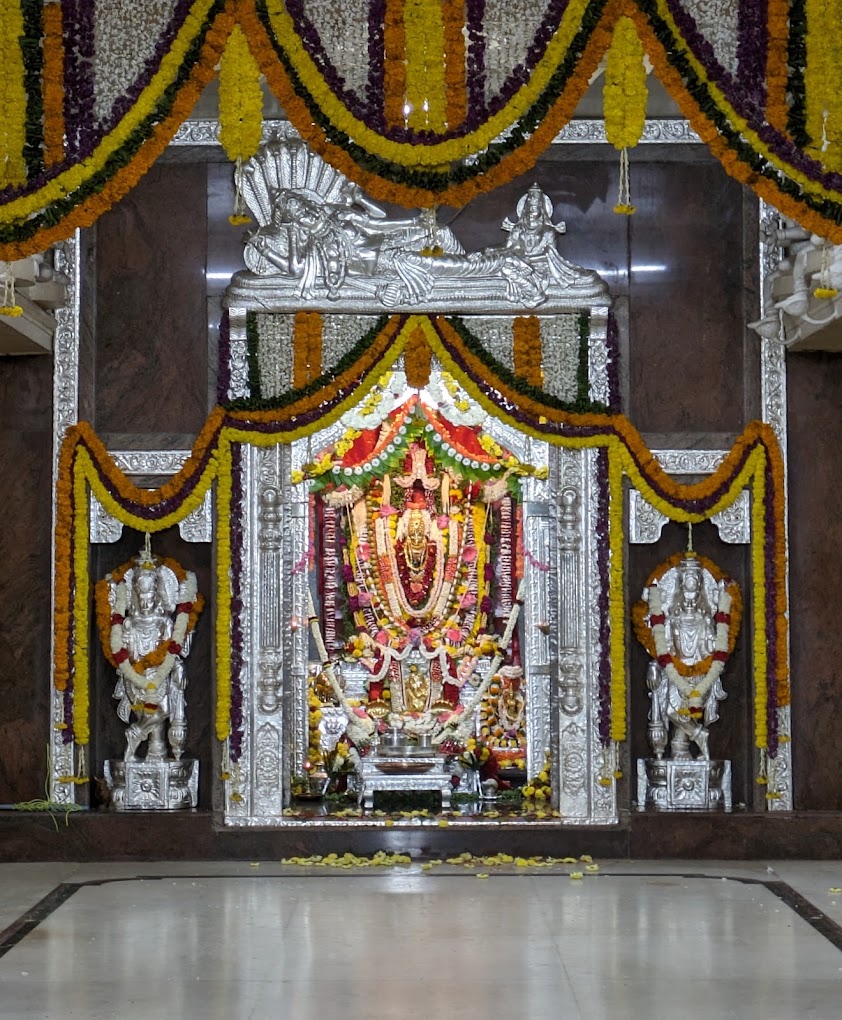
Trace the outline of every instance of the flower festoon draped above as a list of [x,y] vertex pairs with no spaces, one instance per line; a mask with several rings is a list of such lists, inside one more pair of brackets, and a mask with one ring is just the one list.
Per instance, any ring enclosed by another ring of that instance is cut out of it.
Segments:
[[[258,77],[261,72],[297,129],[317,152],[379,199],[415,206],[463,203],[527,171],[573,114],[622,17],[630,18],[652,67],[694,128],[729,173],[815,233],[842,243],[842,52],[835,35],[842,22],[842,0],[518,0],[192,0],[0,0],[0,260],[28,255],[88,224],[131,189],[166,146],[222,60],[221,115],[225,147],[233,158],[250,156],[260,115]],[[612,108],[605,111],[614,124],[623,113]],[[609,89],[606,106],[618,101]]]

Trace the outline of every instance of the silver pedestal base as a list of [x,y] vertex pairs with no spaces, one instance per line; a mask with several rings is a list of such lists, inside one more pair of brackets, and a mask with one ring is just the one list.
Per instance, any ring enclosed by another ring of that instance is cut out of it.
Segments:
[[172,810],[196,808],[198,797],[199,762],[193,759],[152,761],[144,760],[109,760],[104,763],[104,775],[112,796],[112,806],[118,810]]
[[384,790],[405,792],[420,791],[441,791],[442,811],[450,810],[452,783],[452,774],[447,766],[445,756],[432,756],[428,758],[414,758],[405,771],[384,772],[378,764],[388,769],[397,767],[395,758],[382,758],[373,755],[362,759],[362,766],[359,784],[359,802],[365,810],[372,810],[374,794],[377,790]]
[[637,798],[639,810],[660,811],[721,811],[730,812],[732,808],[731,789],[731,762],[700,759],[675,760],[671,759],[638,759],[638,789]]

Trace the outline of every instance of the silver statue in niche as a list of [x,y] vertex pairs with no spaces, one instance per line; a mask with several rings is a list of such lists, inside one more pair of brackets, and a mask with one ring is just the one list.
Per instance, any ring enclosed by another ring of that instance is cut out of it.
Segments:
[[[105,654],[118,673],[113,696],[118,702],[117,716],[127,725],[124,759],[105,762],[105,774],[116,808],[183,808],[197,805],[198,761],[183,758],[187,737],[185,689],[187,685],[185,662],[191,647],[193,626],[202,606],[194,574],[152,554],[148,534],[144,548],[132,562],[97,584],[97,601],[101,608],[110,610],[110,629]],[[145,756],[137,755],[145,743]]]
[[642,598],[633,609],[636,634],[651,656],[645,679],[649,693],[648,741],[656,757],[638,761],[638,806],[660,810],[730,810],[730,761],[711,761],[709,751],[709,726],[718,719],[718,703],[726,697],[722,681],[724,665],[733,648],[740,620],[739,588],[734,581],[726,579],[712,562],[690,551],[661,565],[650,577]]
[[516,219],[505,219],[501,227],[508,235],[504,243],[468,254],[449,228],[438,224],[434,208],[393,218],[340,173],[326,164],[299,139],[273,137],[242,170],[238,185],[259,228],[246,239],[244,257],[248,270],[236,274],[226,296],[226,306],[293,311],[304,300],[334,311],[371,310],[373,304],[392,309],[451,309],[457,304],[464,311],[511,311],[512,307],[538,307],[547,312],[606,303],[608,290],[599,276],[564,259],[557,250],[558,236],[566,231],[564,224],[554,224],[552,200],[535,184],[518,201]]

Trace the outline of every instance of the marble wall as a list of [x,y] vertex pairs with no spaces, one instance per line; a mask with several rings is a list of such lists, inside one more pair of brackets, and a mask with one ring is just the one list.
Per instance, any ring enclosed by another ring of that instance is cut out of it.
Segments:
[[[440,215],[469,249],[502,242],[500,223],[534,179],[549,193],[568,228],[559,248],[569,260],[602,271],[614,293],[621,332],[624,408],[652,446],[727,446],[757,411],[757,344],[744,325],[756,314],[754,198],[727,177],[701,147],[641,146],[632,157],[632,190],[638,213],[632,218],[615,215],[617,160],[614,151],[587,145],[554,148],[531,174],[460,210],[443,209]],[[111,448],[189,447],[214,401],[216,327],[226,275],[241,265],[241,233],[226,223],[231,204],[230,168],[223,163],[160,162],[127,198],[86,233],[80,406]],[[7,616],[0,641],[0,802],[15,802],[43,795],[49,663],[51,368],[48,358],[0,359],[0,464],[12,510],[2,531],[0,591]],[[842,565],[833,495],[842,453],[837,439],[842,377],[832,356],[799,355],[790,359],[791,402],[793,655],[796,806],[814,810],[842,810],[842,773],[820,749],[833,745],[832,732],[842,704],[842,686],[837,681],[834,581]],[[734,759],[734,802],[756,805],[757,793],[742,760],[751,744],[751,702],[745,629],[725,680],[729,696],[712,737],[714,754]],[[212,763],[211,612],[201,621],[189,666],[190,749],[203,763],[202,804],[209,808]],[[98,770],[103,758],[120,752],[122,738],[110,696],[112,677],[98,656],[91,756]],[[650,569],[684,544],[684,530],[668,525],[659,544],[630,550],[629,597],[633,601]],[[645,656],[630,638],[631,757],[645,754]],[[155,540],[162,550],[198,572],[201,590],[211,593],[210,547],[186,545],[174,532]],[[722,544],[711,525],[698,532],[697,546],[747,586],[746,550]],[[128,532],[118,544],[96,549],[92,567],[97,577],[130,557],[140,537]],[[630,785],[622,794],[627,805],[635,793]]]

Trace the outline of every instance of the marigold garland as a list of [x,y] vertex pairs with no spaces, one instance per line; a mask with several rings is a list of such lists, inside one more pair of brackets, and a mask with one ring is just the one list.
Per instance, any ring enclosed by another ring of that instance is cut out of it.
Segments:
[[618,201],[613,211],[631,215],[635,210],[631,204],[627,149],[636,146],[643,134],[648,96],[643,48],[632,20],[624,15],[617,22],[606,58],[605,81],[603,91],[606,140],[622,152]]
[[321,313],[313,311],[300,311],[295,313],[293,337],[293,389],[303,389],[322,376],[322,361],[323,321]]
[[383,321],[370,342],[334,376],[326,375],[265,410],[214,410],[180,473],[153,492],[138,488],[118,470],[90,426],[82,423],[69,429],[59,456],[56,528],[55,687],[61,690],[73,689],[74,738],[82,744],[88,739],[87,585],[88,527],[88,490],[121,523],[138,530],[157,531],[175,524],[200,504],[212,482],[217,481],[217,537],[216,618],[217,684],[216,734],[222,741],[228,737],[231,715],[231,677],[230,532],[232,443],[270,446],[285,443],[331,423],[368,393],[409,343],[416,345],[420,336],[462,387],[492,413],[531,436],[573,449],[607,449],[610,504],[608,528],[609,566],[608,600],[611,713],[609,740],[625,739],[625,630],[623,492],[625,476],[659,512],[676,521],[701,521],[728,507],[748,485],[753,491],[751,544],[754,619],[755,739],[774,758],[777,737],[767,726],[777,706],[788,704],[783,466],[780,451],[770,426],[757,422],[748,425],[717,471],[694,485],[679,485],[664,472],[631,423],[621,415],[572,414],[528,396],[510,390],[506,382],[489,374],[489,369],[449,321],[403,314]]
[[170,141],[178,126],[188,117],[199,96],[211,78],[234,19],[225,8],[233,7],[235,0],[196,0],[169,52],[164,56],[159,69],[125,118],[100,142],[93,154],[82,163],[75,163],[33,191],[0,205],[0,257],[15,260],[37,252],[69,236],[76,227],[90,225],[136,185]]
[[532,386],[540,388],[543,382],[542,365],[542,346],[540,326],[540,319],[536,316],[518,316],[513,320],[512,331],[514,372],[522,377]]
[[240,26],[235,24],[228,39],[219,64],[219,114],[220,124],[219,141],[231,161],[246,160],[256,153],[261,141],[263,98],[260,83],[260,71],[249,48],[248,42]]
[[0,122],[0,188],[25,183],[27,174],[24,153],[26,130],[27,96],[24,81],[25,70],[20,41],[24,34],[24,23],[20,0],[0,0],[0,79],[0,108],[2,115]]
[[43,6],[43,84],[42,88],[44,112],[43,119],[44,141],[44,161],[47,166],[53,166],[61,162],[64,156],[64,83],[63,79],[64,57],[62,15],[61,3],[48,3]]
[[[382,4],[385,98],[395,104],[386,119],[395,130],[384,136],[380,111],[371,109],[370,125],[353,116],[310,57],[282,0],[194,0],[166,55],[130,110],[81,163],[68,164],[57,175],[31,178],[32,191],[0,204],[0,255],[12,260],[37,251],[97,218],[138,181],[163,148],[214,71],[236,19],[270,83],[301,132],[328,161],[382,199],[426,207],[436,200],[458,205],[526,171],[572,114],[595,68],[610,44],[613,27],[631,18],[662,81],[728,172],[807,228],[835,242],[842,240],[842,188],[837,177],[827,174],[842,162],[842,94],[835,86],[838,58],[821,26],[838,20],[838,0],[809,0],[806,18],[804,0],[768,0],[767,119],[777,129],[788,120],[796,144],[810,141],[796,124],[802,91],[809,99],[809,125],[821,162],[811,161],[762,121],[751,103],[729,84],[687,24],[685,13],[671,0],[570,0],[542,53],[509,99],[477,128],[465,131],[461,105],[467,92],[476,93],[477,83],[467,79],[459,2],[429,5],[413,0],[388,0]],[[61,161],[60,98],[60,4],[47,4],[44,11],[43,98],[28,83],[37,70],[37,53],[22,71],[16,57],[20,0],[2,0],[3,57],[0,84],[7,131],[17,132],[25,149],[23,178],[19,161],[6,164],[12,179],[22,183],[38,162],[35,116],[40,103],[45,110],[44,159],[49,166]],[[406,59],[415,44],[422,48],[413,66],[427,67],[425,131],[440,123],[440,132],[403,142]],[[404,37],[404,6],[430,30],[422,37]],[[431,61],[432,38],[442,40],[447,60]],[[467,16],[472,40],[480,29],[475,10]],[[798,48],[809,30],[805,60]]]
[[404,367],[408,386],[420,390],[429,383],[431,367],[432,352],[422,329],[418,327],[413,331],[409,340],[404,347]]

